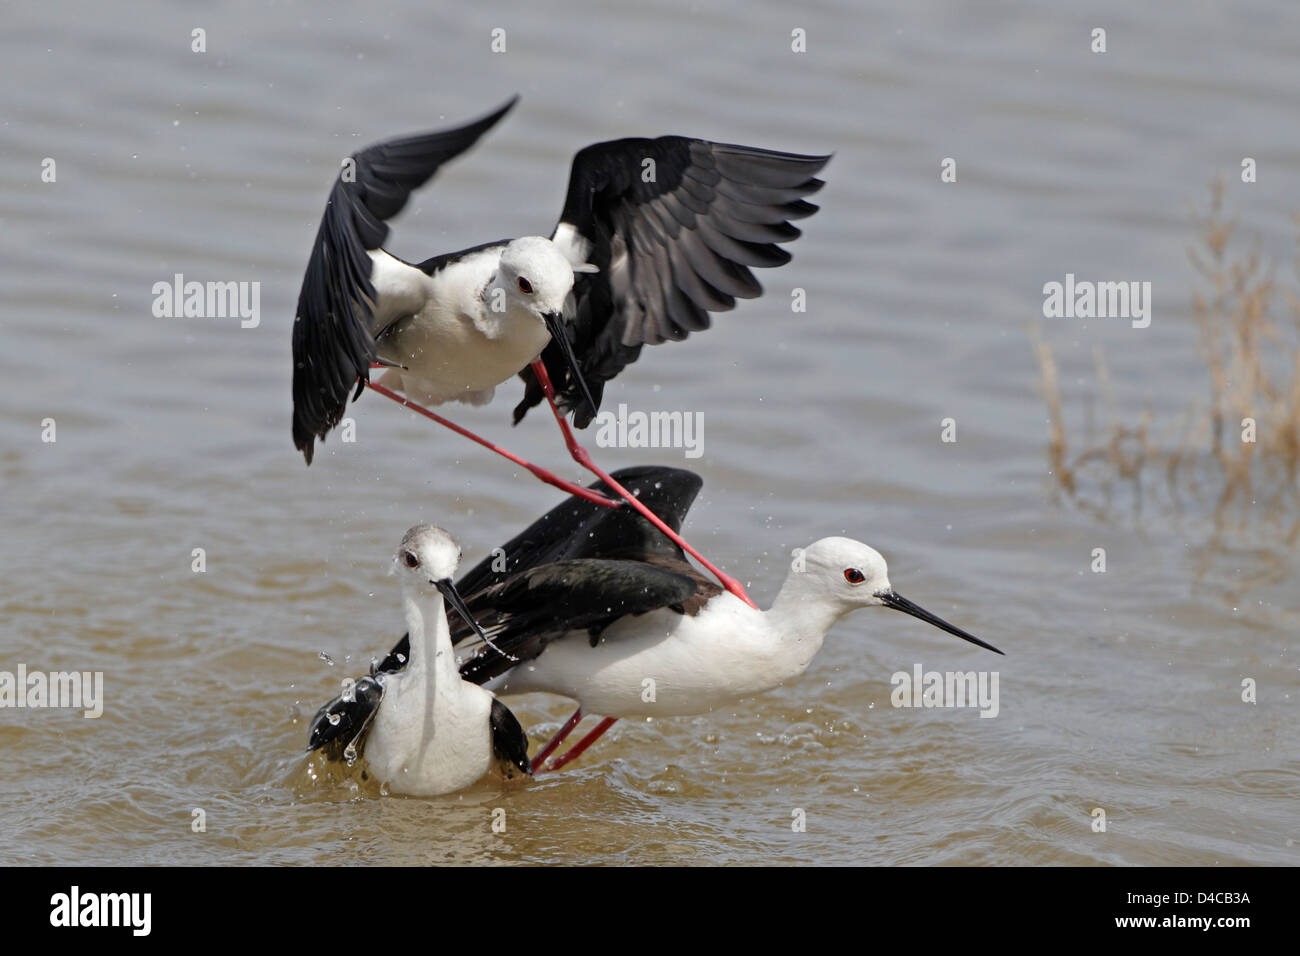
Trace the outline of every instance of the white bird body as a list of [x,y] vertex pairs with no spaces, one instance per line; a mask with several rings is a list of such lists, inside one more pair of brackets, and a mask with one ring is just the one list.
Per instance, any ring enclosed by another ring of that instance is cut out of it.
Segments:
[[819,540],[805,548],[768,611],[753,608],[729,592],[714,593],[694,615],[669,606],[619,617],[602,630],[594,647],[587,629],[575,629],[547,643],[542,653],[518,665],[487,684],[500,695],[545,692],[577,699],[585,712],[614,717],[691,715],[707,712],[722,704],[763,693],[803,674],[819,651],[829,630],[842,617],[858,608],[887,606],[899,609],[981,646],[996,650],[899,596],[891,586],[885,560],[875,549],[852,539],[833,537]]
[[515,769],[528,773],[527,739],[514,716],[486,689],[463,679],[458,671],[443,599],[474,628],[478,629],[451,581],[460,559],[460,549],[444,530],[421,524],[408,531],[394,559],[395,572],[401,576],[404,609],[410,645],[382,666],[372,665],[370,676],[352,683],[349,691],[319,709],[309,733],[309,750],[332,747],[350,762],[361,752],[372,775],[392,793],[413,796],[434,796],[449,793],[473,784],[498,765],[511,777]]
[[585,711],[621,717],[687,715],[708,712],[722,703],[757,695],[803,673],[821,648],[825,635],[839,615],[805,607],[797,619],[784,612],[788,606],[779,600],[768,612],[752,608],[729,592],[719,593],[694,617],[662,609],[640,616],[623,618],[608,628],[596,648],[591,647],[586,632],[574,632],[550,644],[540,657],[515,668],[501,688],[502,693],[550,692],[580,700]]
[[555,393],[579,429],[597,415],[604,384],[637,359],[642,345],[678,341],[710,326],[711,317],[763,292],[751,269],[777,267],[790,260],[783,246],[801,234],[791,221],[811,216],[818,208],[804,199],[823,185],[816,175],[830,159],[676,136],[622,139],[589,145],[574,156],[563,208],[550,239],[532,236],[465,249],[412,265],[384,251],[389,222],[442,166],[468,149],[512,107],[513,99],[488,116],[455,128],[406,136],[371,145],[350,157],[334,183],[305,272],[294,322],[294,442],[310,465],[315,441],[337,426],[358,382],[370,382],[372,362],[394,365],[383,377],[382,386],[424,406],[455,400],[484,405],[498,385],[519,373],[527,386],[514,420]]
[[[456,401],[479,405],[490,402],[496,388],[538,358],[552,338],[543,320],[509,288],[517,288],[518,275],[502,262],[504,252],[519,246],[536,253],[535,243],[553,244],[541,237],[528,237],[511,244],[490,247],[468,254],[430,276],[381,250],[371,252],[373,283],[384,309],[376,315],[378,359],[391,366],[378,381],[424,406]],[[529,285],[542,287],[544,270],[550,268],[550,284],[558,287],[558,312],[572,288],[572,268],[556,249],[553,256],[530,257]],[[505,271],[513,287],[499,281]]]
[[[666,608],[620,618],[606,629],[594,648],[586,631],[576,631],[548,644],[543,654],[515,668],[496,688],[502,693],[550,692],[578,699],[587,712],[615,716],[659,716],[699,714],[724,703],[762,693],[802,674],[822,647],[826,634],[838,619],[858,607],[881,605],[880,595],[892,592],[884,559],[872,548],[850,539],[828,537],[805,550],[805,563],[790,572],[772,607],[765,611],[749,606],[729,592],[718,592],[694,616]],[[842,577],[844,567],[862,569],[863,581],[855,586]]]
[[411,657],[405,670],[386,678],[383,703],[375,717],[365,749],[365,758],[372,772],[394,792],[414,796],[434,796],[459,790],[483,778],[494,762],[489,718],[494,697],[489,691],[464,681],[458,673],[440,595],[423,602],[408,594],[405,599],[407,623],[411,633]]

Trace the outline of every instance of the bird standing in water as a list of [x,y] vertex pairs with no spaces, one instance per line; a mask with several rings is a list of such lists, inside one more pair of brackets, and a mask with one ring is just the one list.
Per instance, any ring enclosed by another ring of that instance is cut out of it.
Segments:
[[452,582],[460,560],[460,547],[443,529],[421,524],[407,531],[393,560],[401,581],[408,636],[402,660],[353,684],[348,692],[319,709],[310,727],[308,750],[328,747],[332,755],[353,759],[363,755],[371,773],[393,793],[414,796],[432,796],[453,792],[476,782],[495,766],[510,775],[529,772],[527,738],[515,717],[492,693],[460,677],[443,602],[449,603],[473,632],[482,634]]
[[[846,537],[825,537],[800,550],[782,588],[767,611],[752,607],[704,578],[672,541],[631,511],[606,511],[584,500],[570,498],[493,553],[506,557],[503,569],[490,557],[463,576],[457,586],[482,634],[456,621],[450,638],[462,658],[460,674],[503,695],[544,692],[576,699],[579,709],[532,761],[533,772],[556,769],[580,755],[620,717],[692,715],[771,689],[805,672],[832,626],[853,610],[875,607],[893,608],[994,653],[1003,652],[896,593],[883,557],[871,547]],[[680,527],[703,482],[695,473],[680,469],[643,467],[620,471],[616,475],[675,530]],[[569,751],[548,765],[547,760],[586,713],[605,718]],[[405,652],[400,642],[386,664]]]

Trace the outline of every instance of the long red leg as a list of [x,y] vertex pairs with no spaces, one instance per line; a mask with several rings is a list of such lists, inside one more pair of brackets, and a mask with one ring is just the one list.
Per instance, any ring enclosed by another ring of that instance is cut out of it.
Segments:
[[580,706],[566,721],[557,732],[538,753],[531,761],[531,769],[534,774],[538,773],[546,760],[554,751],[572,732],[580,722],[583,714]]
[[538,359],[531,366],[541,385],[563,435],[570,454],[576,462],[594,474],[671,540],[702,564],[726,589],[752,607],[757,608],[738,580],[726,574],[705,558],[639,500],[594,463],[589,454],[578,442],[570,428],[564,413],[556,405],[555,392],[543,363]]
[[540,770],[534,770],[534,774],[545,772],[554,772],[575,759],[599,739],[619,718],[605,717],[593,729],[576,744],[562,755]]
[[373,381],[366,381],[367,387],[471,440],[521,466],[546,483],[585,500],[608,507],[619,507],[623,503],[560,478],[549,471],[529,462],[501,447],[440,416]]

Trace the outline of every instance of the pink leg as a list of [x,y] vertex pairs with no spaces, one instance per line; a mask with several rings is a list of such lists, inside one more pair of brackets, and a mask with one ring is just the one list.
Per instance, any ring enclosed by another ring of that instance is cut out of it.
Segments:
[[547,470],[527,461],[499,446],[440,416],[375,382],[366,381],[367,387],[481,445],[526,469],[544,482],[585,500],[608,507],[619,507],[623,503],[562,479]]
[[554,772],[575,759],[599,739],[618,719],[605,717],[590,732],[564,754],[539,771],[534,769],[535,774],[543,772]]
[[531,761],[531,770],[534,774],[538,773],[546,760],[563,741],[569,736],[579,723],[584,715],[580,706],[566,721],[559,730],[538,753]]
[[752,607],[757,608],[738,580],[726,574],[706,559],[634,496],[602,470],[594,464],[589,454],[577,441],[571,430],[564,414],[557,406],[554,400],[555,393],[544,365],[539,359],[531,366],[541,385],[561,430],[568,449],[574,460],[595,475],[671,540],[703,565],[730,592]]

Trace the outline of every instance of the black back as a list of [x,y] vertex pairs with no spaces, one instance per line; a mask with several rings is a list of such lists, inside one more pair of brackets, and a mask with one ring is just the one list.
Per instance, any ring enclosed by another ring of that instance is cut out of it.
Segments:
[[[629,506],[611,509],[571,496],[501,547],[499,556],[490,555],[456,582],[474,617],[489,635],[492,645],[484,644],[468,626],[455,619],[451,623],[452,644],[475,653],[461,665],[462,677],[481,684],[540,654],[548,642],[576,630],[587,630],[594,645],[609,625],[623,617],[662,608],[693,614],[721,589],[690,565],[678,546]],[[703,482],[691,471],[657,466],[640,466],[617,471],[611,476],[677,532]],[[603,481],[588,487],[608,494]]]

